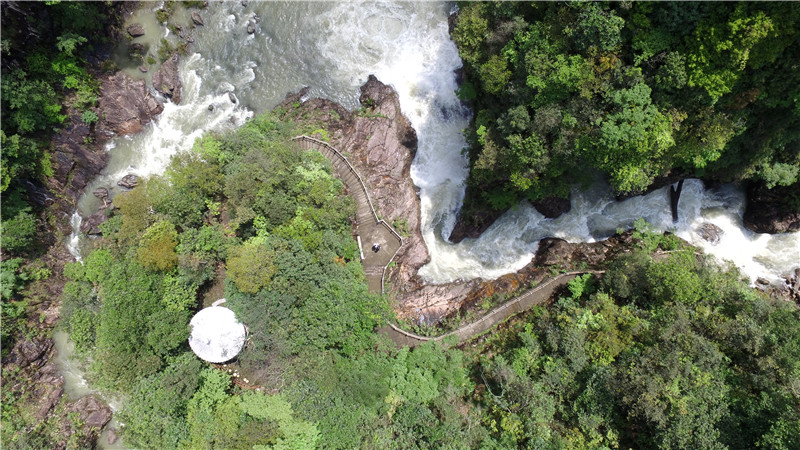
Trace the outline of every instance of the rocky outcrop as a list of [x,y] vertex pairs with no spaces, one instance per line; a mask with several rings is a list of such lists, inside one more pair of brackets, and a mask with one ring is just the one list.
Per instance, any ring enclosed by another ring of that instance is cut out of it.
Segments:
[[[343,152],[361,175],[371,195],[374,206],[380,217],[400,231],[403,236],[404,242],[395,259],[396,264],[388,275],[394,291],[402,292],[413,291],[422,284],[415,278],[417,270],[428,261],[428,252],[420,232],[420,207],[416,188],[410,178],[410,168],[417,146],[416,132],[401,111],[397,92],[371,75],[361,90],[362,109],[353,113],[326,99],[306,99],[307,89],[288,96],[281,105],[294,120],[311,120],[328,131],[331,145]],[[299,109],[291,106],[301,102]],[[314,119],[301,119],[308,116]]]
[[197,11],[193,11],[191,14],[191,18],[193,23],[197,26],[204,26],[204,21],[202,17]]
[[153,76],[153,85],[155,89],[168,98],[175,104],[180,104],[181,100],[181,94],[182,86],[179,75],[178,66],[179,60],[179,56],[176,52],[168,60],[163,63],[161,67]]
[[100,401],[93,395],[89,395],[81,398],[69,406],[69,410],[77,415],[86,430],[99,430],[111,420],[113,413],[109,406]]
[[98,103],[102,119],[97,126],[98,135],[103,136],[107,139],[114,135],[128,135],[138,133],[148,123],[163,111],[163,105],[148,91],[144,80],[134,80],[124,73],[119,72],[103,81],[101,85],[101,94]]
[[126,30],[130,36],[134,38],[137,37],[142,36],[146,33],[145,32],[143,25],[139,23],[132,23],[126,27]]
[[535,209],[547,218],[555,219],[571,210],[571,203],[569,198],[552,197],[548,197],[536,201],[532,203]]
[[698,235],[703,239],[710,243],[714,245],[718,244],[724,232],[721,228],[716,225],[708,222],[704,222],[697,230]]
[[92,139],[92,130],[80,120],[80,116],[76,113],[69,116],[70,124],[53,138],[51,149],[54,173],[49,186],[51,190],[64,193],[73,205],[88,182],[106,166],[108,154],[96,145],[86,145],[87,141]]
[[126,189],[132,189],[139,185],[139,179],[137,175],[132,174],[128,174],[123,177],[120,181],[118,181],[117,185]]
[[83,219],[80,226],[80,232],[91,235],[98,235],[102,234],[99,226],[107,221],[108,217],[103,210],[96,212],[89,216]]
[[777,233],[792,232],[800,230],[800,211],[796,210],[797,206],[792,205],[792,199],[800,202],[800,182],[787,187],[777,187],[769,189],[762,185],[753,183],[746,188],[747,198],[747,205],[743,217],[744,225],[749,229],[758,233]]

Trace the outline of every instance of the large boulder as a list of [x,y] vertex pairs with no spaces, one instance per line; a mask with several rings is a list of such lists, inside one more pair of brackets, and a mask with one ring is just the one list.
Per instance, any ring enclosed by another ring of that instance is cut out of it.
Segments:
[[132,174],[128,174],[123,177],[117,184],[121,187],[128,189],[132,189],[138,186],[139,179],[137,175]]
[[178,66],[179,60],[179,56],[176,52],[168,60],[163,63],[161,67],[153,76],[153,85],[155,89],[165,96],[171,99],[174,104],[180,104],[181,98],[181,92],[182,86],[179,75]]
[[145,32],[143,25],[139,23],[132,23],[126,27],[126,31],[128,32],[130,36],[135,38],[136,37],[142,36],[146,33]]
[[193,23],[198,26],[204,26],[204,21],[200,14],[196,11],[191,12],[191,18]]
[[99,134],[104,134],[108,137],[114,134],[121,135],[128,135],[137,133],[143,129],[144,125],[148,123],[163,111],[163,106],[148,90],[144,80],[134,80],[124,73],[120,71],[102,82],[101,93],[98,103],[102,119],[97,126]]
[[719,243],[721,237],[725,232],[718,226],[708,222],[704,222],[697,230],[698,235],[703,239],[710,243],[715,245]]
[[98,235],[103,234],[98,226],[107,221],[108,217],[104,211],[100,210],[89,216],[83,219],[80,226],[80,231],[87,234],[94,235]]

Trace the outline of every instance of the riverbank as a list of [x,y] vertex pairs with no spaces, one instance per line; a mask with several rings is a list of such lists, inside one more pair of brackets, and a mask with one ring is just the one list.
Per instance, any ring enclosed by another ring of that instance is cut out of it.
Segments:
[[[13,347],[4,348],[3,367],[4,425],[2,442],[14,442],[22,446],[62,448],[69,446],[86,447],[98,445],[104,447],[117,439],[112,429],[105,438],[108,442],[97,443],[98,437],[114,413],[97,394],[73,397],[74,386],[67,387],[52,336],[60,321],[60,297],[66,281],[63,275],[64,264],[75,260],[64,243],[73,231],[71,218],[79,200],[90,182],[104,170],[108,161],[107,145],[113,137],[137,134],[159,115],[168,101],[179,101],[181,88],[177,65],[179,56],[177,50],[160,61],[152,62],[152,78],[158,80],[161,94],[148,89],[149,78],[133,76],[122,67],[125,61],[146,57],[133,54],[144,45],[136,43],[145,39],[132,19],[141,17],[139,2],[121,2],[114,5],[103,37],[97,37],[92,50],[82,56],[92,65],[88,69],[99,86],[96,104],[89,109],[98,119],[86,121],[85,111],[78,110],[71,99],[66,100],[65,124],[53,137],[49,148],[53,172],[44,185],[28,181],[25,186],[30,202],[41,209],[40,219],[48,231],[37,237],[47,251],[28,264],[46,276],[36,278],[20,293],[27,307],[24,334],[15,337]],[[96,225],[104,221],[113,205],[107,205],[89,218]],[[147,39],[151,42],[159,42],[160,29],[150,27]],[[188,30],[179,37],[187,45],[192,38]]]

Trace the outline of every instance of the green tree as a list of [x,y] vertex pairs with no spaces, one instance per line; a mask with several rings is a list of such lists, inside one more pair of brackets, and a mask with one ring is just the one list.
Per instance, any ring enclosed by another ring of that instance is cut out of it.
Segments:
[[137,252],[137,258],[140,264],[149,269],[159,271],[170,271],[176,267],[178,260],[178,256],[176,251],[177,241],[177,232],[173,224],[167,221],[159,221],[146,229],[140,240]]

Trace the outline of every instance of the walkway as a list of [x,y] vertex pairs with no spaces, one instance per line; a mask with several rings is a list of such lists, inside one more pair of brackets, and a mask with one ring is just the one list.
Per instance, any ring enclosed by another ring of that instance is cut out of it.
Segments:
[[[350,196],[355,200],[357,206],[356,217],[356,231],[362,258],[362,261],[370,292],[385,293],[385,275],[386,269],[396,255],[403,243],[402,237],[390,226],[384,221],[379,218],[374,208],[365,184],[360,176],[343,154],[325,142],[308,136],[302,135],[292,139],[299,142],[302,148],[317,150],[330,160],[338,176],[344,183]],[[376,252],[371,249],[375,243],[380,244],[380,249]]]
[[[396,255],[403,243],[402,237],[390,226],[379,218],[374,208],[365,184],[361,177],[344,155],[326,142],[305,135],[292,138],[305,149],[316,149],[330,160],[338,176],[344,183],[348,192],[356,202],[356,231],[362,255],[362,261],[370,292],[384,293],[386,269]],[[580,275],[588,273],[599,274],[605,272],[590,270],[564,273],[553,277],[496,308],[475,321],[438,337],[421,336],[403,330],[391,323],[378,331],[386,334],[399,346],[414,347],[426,341],[439,341],[448,346],[454,339],[456,345],[463,343],[490,330],[518,313],[529,309],[533,306],[546,302],[558,288],[565,285]],[[377,242],[380,246],[379,252],[373,252],[372,247]]]
[[437,337],[420,336],[403,330],[391,323],[382,329],[391,339],[400,345],[413,347],[428,341],[439,341],[448,346],[455,337],[454,345],[461,344],[488,331],[513,316],[534,306],[546,302],[558,288],[567,284],[578,276],[586,273],[597,274],[605,273],[602,271],[589,270],[591,271],[577,271],[561,274],[551,278],[498,307],[475,321]]

